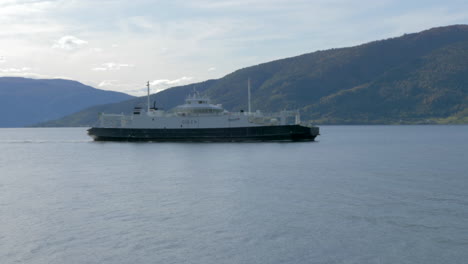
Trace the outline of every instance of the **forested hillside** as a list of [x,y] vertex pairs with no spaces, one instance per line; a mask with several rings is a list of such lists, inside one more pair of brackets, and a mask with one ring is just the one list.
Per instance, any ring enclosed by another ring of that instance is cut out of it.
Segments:
[[[247,78],[252,80],[252,108],[267,111],[277,111],[283,109],[300,109],[304,119],[308,119],[320,124],[372,124],[427,123],[468,123],[468,25],[457,25],[447,27],[435,28],[421,32],[347,48],[325,50],[261,64],[238,70],[220,79],[169,89],[152,96],[161,107],[170,108],[183,102],[184,97],[195,88],[211,97],[214,102],[223,104],[227,109],[235,111],[247,108]],[[118,104],[108,105],[91,108],[47,125],[90,125],[95,122],[99,112],[122,112],[129,113],[134,105],[144,104],[145,98],[139,98]]]

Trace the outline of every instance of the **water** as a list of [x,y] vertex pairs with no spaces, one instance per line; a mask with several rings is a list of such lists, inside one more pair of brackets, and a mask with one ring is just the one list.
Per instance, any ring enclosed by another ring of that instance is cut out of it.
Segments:
[[230,263],[466,263],[468,256],[468,126],[324,126],[317,142],[299,143],[99,143],[90,141],[82,128],[52,129],[0,129],[0,263]]

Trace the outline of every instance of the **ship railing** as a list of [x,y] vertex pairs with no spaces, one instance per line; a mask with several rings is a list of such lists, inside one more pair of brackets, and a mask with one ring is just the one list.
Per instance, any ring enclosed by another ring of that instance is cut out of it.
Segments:
[[252,122],[258,124],[273,125],[286,125],[299,124],[301,123],[299,111],[293,110],[285,110],[278,112],[262,113],[256,112],[252,115],[249,116],[249,120],[250,120],[254,121]]

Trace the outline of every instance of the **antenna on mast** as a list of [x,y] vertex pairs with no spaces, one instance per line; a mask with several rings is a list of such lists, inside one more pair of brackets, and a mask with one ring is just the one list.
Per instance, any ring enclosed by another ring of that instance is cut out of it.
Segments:
[[147,111],[149,114],[150,108],[150,84],[148,80],[147,85]]
[[248,112],[250,116],[251,110],[251,91],[250,80],[250,76],[248,79]]

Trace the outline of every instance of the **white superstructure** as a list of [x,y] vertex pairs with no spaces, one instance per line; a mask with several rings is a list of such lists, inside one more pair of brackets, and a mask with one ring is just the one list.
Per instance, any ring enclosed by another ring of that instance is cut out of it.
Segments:
[[245,127],[284,125],[292,123],[299,125],[300,121],[299,111],[282,111],[278,114],[274,115],[268,115],[264,114],[259,111],[253,112],[229,112],[223,109],[222,105],[216,104],[211,104],[209,98],[196,93],[187,97],[184,104],[176,107],[170,111],[165,111],[148,107],[146,111],[140,107],[136,107],[132,115],[100,114],[100,127],[106,128],[132,128],[155,129],[175,129],[198,128],[222,128]]

